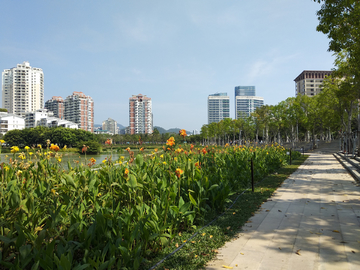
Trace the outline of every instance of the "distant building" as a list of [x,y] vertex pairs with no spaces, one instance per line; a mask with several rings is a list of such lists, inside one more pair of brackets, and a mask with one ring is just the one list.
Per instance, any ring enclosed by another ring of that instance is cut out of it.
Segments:
[[238,96],[255,96],[255,86],[236,86],[235,89],[235,97]]
[[61,126],[62,127],[69,128],[78,129],[78,124],[73,122],[55,117],[54,116],[53,112],[46,109],[42,109],[32,112],[27,112],[25,115],[25,128],[33,128],[38,126],[51,127],[57,127]]
[[7,132],[11,130],[18,129],[20,130],[25,128],[25,119],[22,117],[21,116],[6,112],[0,112],[0,133],[4,135]]
[[294,79],[295,83],[295,94],[296,96],[301,95],[314,96],[320,93],[322,89],[321,86],[325,77],[331,75],[332,71],[320,71],[308,70],[304,70],[303,72]]
[[34,111],[38,109],[42,109],[44,105],[44,75],[42,69],[31,67],[29,63],[25,61],[21,64],[18,64],[16,68],[6,69],[2,72],[2,107],[8,110],[8,112],[24,116],[26,112]]
[[108,118],[108,119],[102,122],[102,129],[103,131],[107,131],[111,134],[118,134],[118,130],[117,123],[116,121],[110,118]]
[[53,112],[54,117],[56,117],[62,119],[64,118],[64,101],[62,97],[58,96],[53,96],[52,99],[45,102],[45,109],[49,109],[48,110]]
[[256,108],[258,108],[264,105],[264,100],[262,97],[250,96],[236,96],[235,103],[236,119],[250,117],[251,113],[255,112]]
[[65,120],[67,120],[78,124],[80,129],[92,132],[94,131],[94,104],[93,100],[90,96],[86,96],[84,93],[75,91],[73,94],[67,97],[64,102],[64,114]]
[[264,101],[263,97],[259,97],[255,96],[255,86],[236,86],[235,89],[235,119],[248,117],[258,108],[264,105]]
[[138,94],[140,95],[133,95],[129,100],[129,125],[130,123],[129,130],[130,134],[152,134],[153,130],[152,103],[151,98],[146,97],[146,95]]
[[208,124],[212,123],[213,122],[219,122],[224,119],[230,117],[230,99],[228,95],[227,97],[227,93],[215,93],[217,94],[212,94],[208,96]]

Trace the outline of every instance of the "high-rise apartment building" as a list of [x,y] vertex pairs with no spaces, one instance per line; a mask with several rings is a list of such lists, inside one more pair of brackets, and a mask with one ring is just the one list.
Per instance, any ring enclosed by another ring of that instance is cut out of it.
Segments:
[[102,129],[103,131],[107,131],[112,134],[118,134],[118,130],[117,123],[116,121],[110,118],[108,118],[108,119],[102,122]]
[[54,117],[61,118],[59,119],[64,119],[64,101],[62,97],[58,96],[53,96],[52,99],[45,102],[45,109],[49,109],[48,110],[53,112]]
[[42,69],[31,67],[29,63],[25,61],[21,64],[19,64],[15,67],[10,69],[5,69],[2,73],[2,107],[6,109],[11,113],[24,116],[26,112],[34,111],[43,108],[44,102],[44,75]]
[[90,96],[86,96],[84,93],[75,91],[73,94],[67,97],[64,102],[64,116],[66,120],[73,122],[78,124],[80,129],[92,132],[94,131],[94,104],[93,100]]
[[237,96],[235,102],[236,118],[236,119],[250,117],[251,113],[255,112],[256,108],[258,108],[264,105],[264,100],[262,97],[250,96]]
[[303,72],[294,79],[295,83],[295,94],[296,96],[301,95],[306,95],[310,97],[319,94],[321,91],[321,86],[325,77],[331,75],[332,71],[320,71],[304,70]]
[[152,103],[151,98],[146,97],[146,95],[138,94],[140,95],[133,95],[129,100],[129,130],[130,134],[152,134],[153,130]]
[[255,86],[238,86],[236,87],[235,88],[235,119],[248,117],[258,108],[264,105],[264,101],[263,97],[261,97],[255,96]]
[[217,93],[208,96],[208,124],[212,123],[213,122],[219,122],[225,118],[229,118],[230,116],[230,99],[228,95],[227,97],[227,93]]
[[255,86],[236,86],[235,89],[235,97],[238,96],[255,96]]

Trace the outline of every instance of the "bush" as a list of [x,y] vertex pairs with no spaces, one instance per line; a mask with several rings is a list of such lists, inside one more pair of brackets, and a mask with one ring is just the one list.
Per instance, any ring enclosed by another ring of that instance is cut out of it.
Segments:
[[98,142],[94,141],[82,141],[77,144],[77,148],[79,149],[79,153],[82,154],[86,154],[84,153],[91,154],[100,154],[101,150],[102,150],[101,146]]

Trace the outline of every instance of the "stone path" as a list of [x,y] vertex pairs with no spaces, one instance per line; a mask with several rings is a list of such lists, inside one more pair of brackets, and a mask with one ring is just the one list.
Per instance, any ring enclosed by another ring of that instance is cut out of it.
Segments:
[[285,181],[270,200],[263,204],[261,209],[246,224],[237,239],[227,243],[223,248],[219,249],[218,259],[209,263],[206,268],[207,270],[224,269],[228,266],[238,269],[260,269],[273,270],[284,269],[299,270],[320,269],[329,270],[333,269],[350,270],[360,269],[360,188],[353,179],[332,155],[324,151],[312,153],[305,163]]

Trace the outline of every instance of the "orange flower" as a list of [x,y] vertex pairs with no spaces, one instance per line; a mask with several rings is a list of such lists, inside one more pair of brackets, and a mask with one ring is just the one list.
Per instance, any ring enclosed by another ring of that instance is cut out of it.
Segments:
[[191,144],[190,150],[193,150],[194,146],[195,145]]
[[179,135],[183,137],[184,139],[185,137],[187,134],[186,135],[186,130],[185,129],[181,129],[179,132]]
[[197,168],[201,168],[201,166],[199,165],[201,165],[199,161],[195,163],[195,165]]
[[129,147],[125,149],[127,150],[125,151],[128,151],[129,153],[130,149]]
[[182,173],[183,175],[184,171],[179,168],[178,167],[175,171],[176,176],[177,176],[179,179]]
[[124,173],[124,177],[127,178],[129,173],[129,169],[127,168],[125,168]]
[[144,151],[144,147],[143,147],[139,149],[141,150],[139,151]]
[[105,144],[112,145],[112,139],[107,139],[105,142]]
[[56,152],[60,150],[59,146],[52,144],[51,143],[50,150],[52,150]]
[[175,141],[174,137],[171,137],[167,140],[166,145],[171,146],[175,145]]
[[202,149],[203,154],[206,154],[207,152],[205,148]]

